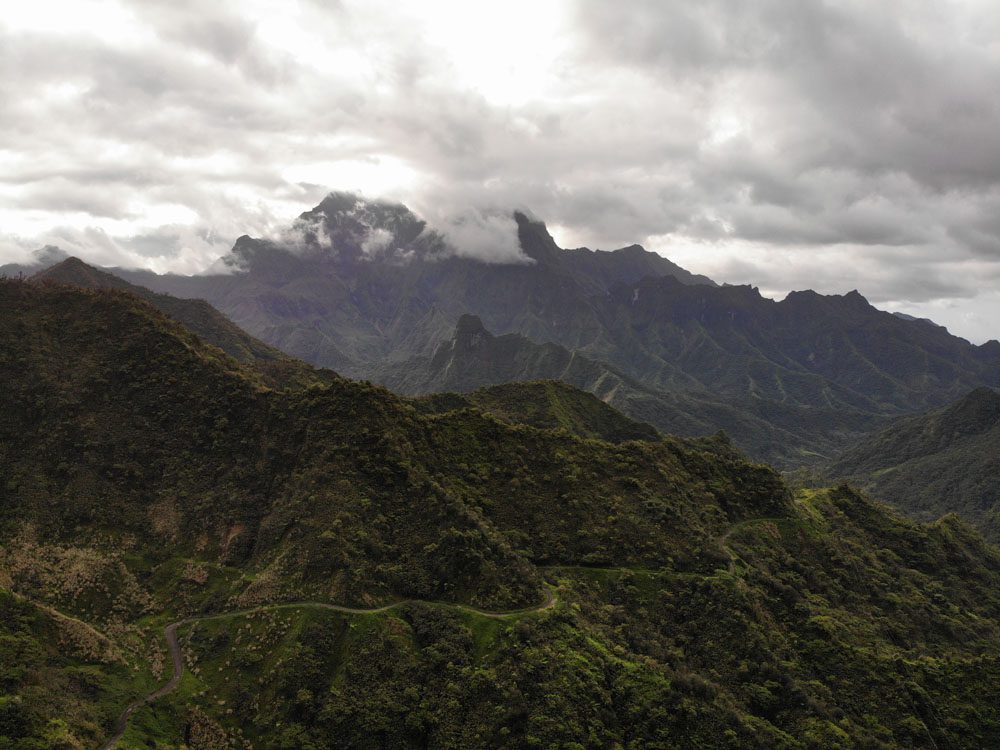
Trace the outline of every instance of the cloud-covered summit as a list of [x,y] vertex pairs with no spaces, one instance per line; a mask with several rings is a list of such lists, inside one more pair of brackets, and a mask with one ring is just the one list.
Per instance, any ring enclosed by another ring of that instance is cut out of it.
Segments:
[[[368,198],[357,193],[334,191],[325,196],[316,207],[299,215],[290,225],[258,239],[280,250],[297,255],[330,256],[358,261],[377,261],[393,264],[403,264],[417,258],[431,262],[451,257],[468,258],[491,264],[529,264],[534,261],[521,249],[516,221],[513,212],[484,211],[470,208],[461,213],[440,217],[435,224],[430,224],[401,203]],[[232,251],[215,270],[243,268],[258,244],[238,241]]]
[[[545,217],[564,246],[618,247],[637,241],[720,281],[752,281],[774,295],[805,286],[832,293],[860,287],[872,301],[941,321],[975,339],[994,337],[1000,275],[1000,64],[1000,7],[978,0],[909,1],[639,0],[626,6],[600,0],[462,4],[436,0],[410,5],[344,0],[338,3],[36,2],[13,7],[0,22],[0,261],[25,260],[32,249],[51,243],[95,262],[194,273],[226,253],[238,236],[271,236],[334,188],[402,201],[465,247],[516,252],[505,216],[526,205]],[[387,238],[374,236],[368,250],[376,253]]]

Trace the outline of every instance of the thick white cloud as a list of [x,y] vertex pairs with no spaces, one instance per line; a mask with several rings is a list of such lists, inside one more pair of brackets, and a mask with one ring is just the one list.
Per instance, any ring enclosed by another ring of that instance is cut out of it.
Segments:
[[437,0],[408,4],[380,0],[226,2],[37,0],[6,4],[0,16],[0,261],[20,260],[49,243],[98,262],[191,272],[208,267],[241,234],[277,236],[331,188],[406,201],[469,255],[500,261],[518,260],[510,225],[496,211],[527,207],[554,226],[562,243],[605,248],[640,242],[721,281],[751,281],[777,294],[806,286],[833,293],[856,288],[887,307],[940,317],[975,341],[1000,334],[988,330],[1000,260],[1000,7],[974,0],[801,0],[636,0],[625,5],[608,0],[484,3]]
[[533,263],[531,259],[522,252],[518,239],[518,227],[511,213],[491,214],[470,210],[456,216],[445,217],[436,223],[449,249],[457,255],[490,263],[512,263],[516,264]]

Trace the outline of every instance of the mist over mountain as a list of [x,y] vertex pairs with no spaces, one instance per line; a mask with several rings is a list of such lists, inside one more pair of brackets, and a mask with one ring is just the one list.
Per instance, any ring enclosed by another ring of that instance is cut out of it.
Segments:
[[[776,302],[748,286],[719,286],[635,245],[609,252],[559,248],[541,222],[516,212],[518,256],[506,251],[488,261],[456,252],[449,240],[401,205],[368,201],[336,192],[298,220],[283,238],[240,238],[223,261],[234,273],[193,277],[122,271],[123,276],[160,292],[207,299],[241,327],[288,354],[351,376],[403,384],[402,362],[429,360],[452,335],[461,316],[472,313],[494,335],[518,334],[539,345],[551,344],[605,365],[644,388],[732,406],[750,415],[705,420],[702,413],[688,422],[706,424],[707,432],[733,428],[740,419],[766,422],[765,434],[803,424],[808,436],[795,451],[760,447],[769,440],[736,439],[750,454],[791,465],[825,460],[887,418],[942,405],[979,386],[1000,386],[1000,353],[992,345],[974,346],[942,329],[875,309],[859,292],[830,297],[803,290]],[[578,379],[569,381],[599,392]]]

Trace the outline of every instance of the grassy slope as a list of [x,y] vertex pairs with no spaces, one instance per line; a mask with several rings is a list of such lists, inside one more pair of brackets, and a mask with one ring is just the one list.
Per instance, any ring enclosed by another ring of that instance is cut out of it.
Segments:
[[[1000,743],[996,695],[1000,613],[997,553],[954,518],[927,527],[909,523],[845,489],[793,499],[773,471],[747,462],[720,442],[669,440],[613,444],[505,422],[471,408],[428,416],[382,389],[346,381],[300,390],[271,390],[257,373],[201,342],[129,294],[0,283],[0,369],[5,387],[0,418],[0,585],[88,622],[130,653],[156,652],[146,638],[178,615],[304,598],[365,604],[406,596],[432,600],[377,615],[349,616],[303,608],[188,625],[181,633],[192,665],[176,694],[136,716],[125,747],[175,747],[185,734],[197,748],[240,735],[256,748],[397,747],[983,747]],[[110,726],[107,698],[61,680],[69,665],[56,665],[69,734],[81,741]],[[543,579],[558,585],[560,602],[553,610],[496,621],[445,606],[449,600],[512,608],[538,600]],[[42,717],[56,709],[34,670],[12,677],[2,688]],[[40,630],[33,641],[48,649],[52,640]]]
[[579,437],[597,439],[617,443],[629,440],[660,440],[662,436],[652,426],[630,419],[590,394],[561,382],[549,380],[511,383],[480,389],[467,394],[441,393],[415,399],[416,408],[429,413],[441,413],[463,408],[476,408],[511,424],[525,424],[544,429],[563,429]]
[[1000,539],[1000,394],[989,389],[978,389],[946,408],[901,421],[884,431],[872,436],[838,458],[827,470],[829,476],[850,478],[876,496],[918,518],[930,520],[948,512],[956,512],[977,526],[993,541]]
[[69,617],[0,588],[0,747],[4,750],[68,750],[81,747],[81,741],[90,746],[95,745],[132,696],[152,689],[156,680],[148,668],[147,654],[135,649],[140,640],[123,637],[119,643],[86,623]]

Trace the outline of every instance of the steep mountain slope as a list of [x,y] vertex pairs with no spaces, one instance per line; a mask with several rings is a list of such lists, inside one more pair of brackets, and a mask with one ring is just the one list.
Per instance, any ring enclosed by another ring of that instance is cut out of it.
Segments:
[[52,608],[33,603],[6,590],[0,585],[0,738],[0,747],[21,750],[46,750],[81,747],[78,739],[82,728],[88,733],[97,733],[101,725],[112,722],[131,695],[150,688],[153,683],[134,673],[118,645],[88,624],[61,614]]
[[918,518],[931,519],[954,511],[978,526],[993,540],[1000,540],[1000,393],[984,388],[976,390],[944,409],[904,420],[869,438],[839,457],[827,470],[828,475],[849,478],[867,488],[877,497],[891,503]]
[[894,315],[904,320],[908,321],[919,322],[938,328],[944,328],[929,318],[920,318],[900,312],[893,312]]
[[862,409],[876,413],[919,408],[952,399],[978,385],[1000,383],[1000,362],[991,346],[976,347],[924,322],[904,320],[874,308],[856,291],[843,296],[824,296],[811,292],[794,292],[779,303],[765,298],[751,287],[687,287],[666,276],[615,289],[604,301],[602,315],[608,322],[606,328],[620,331],[622,340],[605,358],[613,364],[629,365],[629,357],[654,358],[643,366],[657,366],[669,383],[678,369],[721,394],[807,405]]
[[[827,460],[858,438],[858,430],[880,427],[886,418],[943,405],[978,386],[1000,386],[1000,343],[976,347],[940,328],[874,309],[858,292],[839,297],[799,291],[778,302],[764,298],[752,287],[719,287],[635,246],[608,253],[560,249],[541,222],[516,214],[521,262],[490,263],[463,256],[403,206],[370,202],[334,193],[313,210],[303,214],[287,237],[279,241],[241,237],[225,260],[236,272],[222,276],[185,277],[132,273],[126,277],[163,292],[206,298],[245,329],[292,355],[349,375],[383,382],[400,381],[399,362],[432,357],[464,314],[474,314],[496,335],[517,333],[539,344],[551,343],[606,365],[645,388],[725,403],[747,413],[728,422],[767,423],[766,434],[803,434],[802,450],[787,460],[808,463]],[[737,443],[758,457],[785,460],[774,448],[761,452],[758,443],[738,437]],[[707,433],[729,427],[711,417]],[[700,412],[695,422],[710,416],[711,409]]]
[[182,299],[169,295],[156,293],[89,265],[72,256],[31,276],[32,281],[68,284],[91,289],[115,289],[129,292],[143,299],[197,335],[206,342],[219,348],[242,363],[254,365],[273,384],[299,383],[304,385],[311,381],[328,380],[335,376],[331,373],[303,367],[303,363],[247,334],[203,299]]
[[702,389],[670,390],[645,386],[611,366],[555,344],[537,344],[518,334],[492,336],[476,316],[462,315],[451,338],[440,344],[431,357],[418,357],[386,366],[376,379],[397,393],[424,394],[448,391],[465,392],[503,383],[539,380],[559,380],[589,392],[630,417],[651,424],[663,432],[683,436],[700,436],[723,430],[742,448],[754,456],[782,466],[813,462],[820,453],[833,452],[839,444],[866,434],[878,421],[869,414],[855,410],[818,409],[758,399],[751,401],[721,399]]
[[[953,516],[926,526],[903,520],[846,488],[792,496],[773,470],[747,462],[721,441],[646,440],[611,443],[500,421],[472,407],[428,415],[382,388],[342,380],[301,389],[268,389],[257,372],[201,341],[140,299],[120,291],[3,281],[0,293],[0,584],[22,603],[0,607],[1,661],[0,743],[16,748],[98,746],[111,733],[113,694],[122,694],[121,708],[173,674],[161,628],[190,614],[216,614],[178,625],[180,675],[175,690],[129,717],[124,747],[158,746],[515,748],[537,746],[758,748],[991,747],[1000,742],[1000,554]],[[76,619],[124,668],[61,647],[40,608]],[[355,605],[354,612],[317,607],[328,602]],[[492,614],[455,605],[462,602],[506,612]]]

